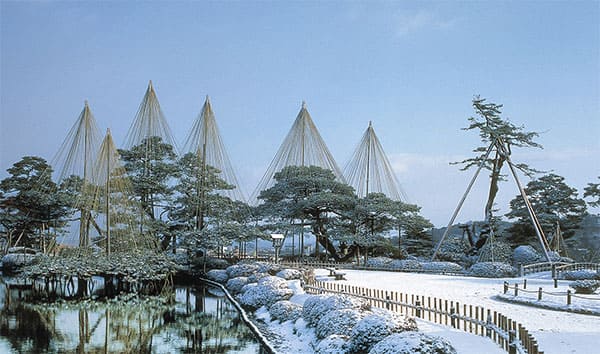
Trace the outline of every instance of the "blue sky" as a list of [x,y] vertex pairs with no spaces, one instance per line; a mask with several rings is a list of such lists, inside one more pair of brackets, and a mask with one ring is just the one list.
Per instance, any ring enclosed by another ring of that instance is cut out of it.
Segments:
[[[438,226],[446,224],[473,172],[461,172],[447,162],[463,159],[479,144],[477,133],[461,131],[472,113],[471,100],[477,94],[504,105],[505,117],[529,130],[544,132],[539,139],[544,150],[514,150],[512,159],[565,176],[567,183],[581,191],[590,182],[597,182],[600,170],[600,1],[369,2],[365,1],[289,2],[254,1],[246,2],[0,2],[0,7],[1,36],[0,59],[0,178],[6,177],[6,169],[25,155],[38,155],[51,160],[87,99],[102,131],[110,127],[116,142],[123,144],[149,80],[153,81],[161,106],[180,146],[202,106],[205,95],[209,95],[225,144],[246,194],[250,194],[265,171],[305,100],[316,124],[341,168],[347,162],[370,120],[411,202],[423,207],[422,213]],[[481,178],[458,220],[482,219],[487,183]],[[500,190],[497,204],[502,210],[517,193],[515,185],[507,182]]]

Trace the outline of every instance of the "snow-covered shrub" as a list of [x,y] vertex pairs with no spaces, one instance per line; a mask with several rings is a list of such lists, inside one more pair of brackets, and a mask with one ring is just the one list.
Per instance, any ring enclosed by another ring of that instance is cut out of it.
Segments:
[[272,317],[277,320],[281,322],[290,321],[295,321],[302,316],[302,305],[285,300],[283,300],[274,303],[270,308],[269,311]]
[[261,262],[257,262],[255,263],[258,267],[257,271],[261,273],[267,273],[270,275],[274,275],[283,269],[280,265],[271,263]]
[[228,275],[226,270],[216,269],[212,269],[206,273],[207,278],[214,281],[219,283],[224,284],[228,281]]
[[298,279],[303,279],[303,275],[302,271],[295,269],[282,269],[282,270],[276,273],[276,276],[287,280]]
[[403,315],[384,310],[380,310],[361,319],[354,328],[351,333],[351,341],[350,348],[353,353],[365,353],[369,351],[373,345],[391,334],[406,331],[417,331],[417,326],[416,321],[412,318],[407,317]]
[[312,326],[316,326],[321,318],[331,311],[343,309],[356,309],[365,311],[370,309],[370,305],[364,300],[343,295],[339,295],[318,295],[310,296],[305,302],[303,308],[302,316],[307,323]]
[[517,270],[509,264],[498,262],[480,262],[476,263],[469,268],[468,273],[476,277],[495,278],[513,277],[517,275]]
[[451,262],[422,262],[421,265],[423,270],[427,271],[436,272],[441,272],[458,273],[464,270],[461,265]]
[[537,263],[544,261],[542,256],[536,249],[529,245],[522,245],[515,248],[513,252],[513,263],[519,265],[525,265]]
[[594,280],[577,280],[575,281],[570,283],[569,286],[575,290],[575,293],[582,294],[593,294],[600,286],[600,281]]
[[562,277],[567,280],[591,280],[596,279],[597,275],[597,272],[590,270],[577,270],[573,271],[567,271],[562,273]]
[[422,265],[421,264],[418,260],[414,259],[406,259],[402,260],[394,260],[389,264],[390,268],[399,269],[414,270],[418,270],[422,269]]
[[316,354],[344,354],[348,352],[348,341],[349,337],[345,335],[337,335],[333,334],[335,335],[331,335],[320,341],[315,350]]
[[242,289],[248,282],[248,278],[246,277],[237,277],[235,278],[229,279],[226,284],[226,288],[228,289],[230,293],[235,294],[233,295],[240,293]]
[[316,329],[317,338],[324,338],[336,334],[340,335],[350,333],[359,320],[364,317],[364,312],[361,312],[355,309],[343,309],[331,311],[324,315],[318,322]]
[[243,277],[247,277],[257,272],[259,266],[255,264],[249,263],[239,263],[226,268],[227,273],[230,278]]
[[257,283],[260,279],[271,276],[267,273],[263,273],[259,272],[260,273],[255,273],[249,276],[248,277],[248,282],[251,283]]
[[366,263],[366,266],[370,267],[381,268],[386,268],[390,266],[390,264],[393,260],[392,258],[384,257],[372,257],[374,258],[369,258]]
[[462,237],[456,236],[452,236],[445,239],[441,245],[438,254],[438,259],[445,261],[455,262],[459,263],[464,260],[465,255],[469,251],[470,247],[466,241]]
[[268,308],[277,301],[288,300],[293,295],[293,291],[287,287],[286,281],[280,278],[271,276],[260,279],[257,284],[248,284],[243,287],[240,294],[238,295],[238,299],[241,304],[253,308],[258,308],[265,305]]
[[369,353],[370,354],[412,354],[416,353],[427,354],[456,354],[457,352],[451,345],[449,342],[441,338],[427,335],[422,333],[411,331],[406,331],[408,332],[395,333],[388,336],[373,346]]
[[192,262],[198,267],[204,267],[204,263],[206,262],[206,268],[209,269],[224,269],[231,265],[230,264],[227,260],[218,258],[214,258],[210,257],[205,259],[203,256],[193,257]]
[[512,264],[513,252],[512,248],[510,244],[503,240],[496,240],[492,243],[488,242],[480,249],[479,253],[482,257],[481,256],[481,260],[488,261],[492,261],[496,262]]

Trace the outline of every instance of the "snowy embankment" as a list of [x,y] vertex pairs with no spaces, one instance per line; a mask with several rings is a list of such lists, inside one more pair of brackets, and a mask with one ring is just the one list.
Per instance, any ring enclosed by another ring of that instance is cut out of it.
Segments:
[[235,295],[237,300],[247,309],[255,311],[255,322],[273,347],[279,352],[292,353],[410,353],[504,353],[501,349],[487,339],[415,319],[383,309],[373,308],[364,300],[338,294],[312,295],[304,293],[300,283],[305,274],[292,270],[281,270],[276,266],[265,264],[245,264],[232,266],[224,270],[214,270],[207,273],[208,277],[223,284]]
[[[478,305],[503,314],[524,325],[538,341],[540,348],[546,354],[562,354],[567,353],[586,354],[598,352],[598,336],[600,332],[600,318],[595,316],[549,310],[499,301],[494,298],[503,292],[504,280],[512,285],[516,283],[522,284],[524,278],[496,278],[498,279],[422,274],[370,271],[344,270],[347,280],[338,282],[342,284],[408,293],[418,295],[433,296],[466,304]],[[530,275],[527,277],[527,289],[537,289],[541,287],[546,291],[566,292],[570,281],[560,280],[558,289],[553,289],[553,283],[548,275],[534,277]],[[471,350],[467,345],[463,351],[460,347],[461,340],[454,340],[448,335],[438,334],[448,339],[460,353],[488,353],[488,350]],[[566,297],[556,298],[544,295],[547,302],[554,301],[562,307]],[[326,270],[316,270],[315,275],[325,277],[330,273]],[[600,311],[600,301],[595,301],[592,306]],[[573,306],[578,306],[579,298],[573,298]],[[480,338],[466,333],[465,336]],[[421,325],[420,331],[427,331]],[[489,339],[490,345],[495,346]]]

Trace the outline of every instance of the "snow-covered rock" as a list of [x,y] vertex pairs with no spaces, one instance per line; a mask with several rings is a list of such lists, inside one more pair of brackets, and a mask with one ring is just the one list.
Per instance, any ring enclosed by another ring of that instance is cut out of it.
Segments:
[[207,278],[216,282],[223,284],[227,283],[227,282],[229,278],[228,274],[226,270],[216,269],[212,269],[206,273]]
[[348,352],[348,343],[349,337],[345,335],[338,335],[334,334],[327,337],[320,341],[315,350],[316,354],[344,354]]
[[243,277],[247,277],[257,272],[259,267],[257,264],[249,263],[240,263],[227,267],[226,271],[229,277],[230,278]]
[[412,318],[407,317],[403,315],[384,310],[380,310],[361,319],[354,328],[351,333],[351,341],[350,348],[352,352],[364,353],[369,351],[373,345],[391,334],[407,331],[417,331],[417,326],[416,321]]
[[247,284],[248,284],[248,278],[246,277],[238,277],[230,279],[226,282],[226,287],[231,294],[235,295],[241,292],[242,288]]
[[286,280],[301,279],[303,279],[303,274],[300,270],[294,269],[283,269],[275,274],[277,275],[275,276],[282,278]]
[[309,297],[305,302],[303,308],[302,316],[307,323],[312,326],[316,326],[321,318],[323,318],[328,312],[336,310],[347,309],[356,309],[365,311],[370,309],[370,305],[364,300],[343,295],[339,295],[317,295]]
[[494,278],[514,277],[517,273],[517,270],[509,264],[497,262],[479,262],[471,266],[468,271],[469,274],[477,277]]
[[422,333],[411,331],[407,331],[408,332],[395,333],[388,336],[373,346],[369,353],[370,354],[413,354],[417,353],[426,354],[456,354],[457,352],[452,346],[452,345],[442,338],[431,336]]
[[241,304],[253,308],[258,308],[265,305],[268,308],[277,301],[288,300],[293,295],[293,291],[287,286],[287,282],[283,279],[273,276],[269,276],[259,280],[257,284],[248,284],[243,287],[240,294],[238,295],[238,299]]
[[522,245],[515,248],[513,252],[513,260],[514,264],[520,265],[525,265],[532,264],[544,261],[542,256],[536,249],[529,245]]
[[438,272],[459,273],[465,270],[458,264],[451,262],[444,261],[442,262],[422,262],[421,265],[423,270],[433,272]]
[[316,334],[318,338],[324,338],[333,335],[341,335],[350,333],[361,318],[365,317],[365,313],[354,309],[343,309],[331,311],[324,315],[318,322],[316,329]]
[[284,300],[273,303],[269,310],[272,318],[280,321],[281,322],[291,321],[295,322],[302,314],[302,305],[285,300]]

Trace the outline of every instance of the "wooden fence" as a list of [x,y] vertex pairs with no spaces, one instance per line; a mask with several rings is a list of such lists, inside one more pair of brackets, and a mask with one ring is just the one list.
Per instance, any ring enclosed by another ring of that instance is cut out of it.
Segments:
[[498,312],[480,307],[428,296],[422,296],[398,292],[366,288],[331,282],[310,282],[305,285],[305,291],[309,293],[336,293],[349,295],[365,299],[373,306],[388,309],[403,314],[419,318],[439,324],[449,326],[472,334],[489,337],[509,354],[544,354],[539,349],[537,342],[524,326]]
[[[527,290],[527,281],[528,280],[524,279],[522,288],[521,286],[520,288],[518,283],[516,283],[511,287],[507,281],[504,282],[503,287],[503,293],[506,294],[511,290],[516,298],[521,293],[537,294],[537,301],[541,301],[544,294],[550,296],[561,297],[565,297],[564,303],[567,305],[572,305],[573,298],[584,299],[582,300],[600,301],[600,297],[582,296],[575,295],[570,289],[565,292],[552,292],[544,291],[542,287],[540,287],[536,290]],[[555,283],[556,285],[556,278]]]
[[521,266],[520,269],[520,276],[524,276],[529,274],[546,271],[552,271],[552,278],[560,276],[560,272],[568,271],[583,270],[593,270],[597,271],[600,270],[600,264],[596,263],[578,263],[552,262],[544,262]]

